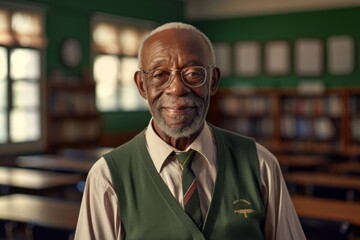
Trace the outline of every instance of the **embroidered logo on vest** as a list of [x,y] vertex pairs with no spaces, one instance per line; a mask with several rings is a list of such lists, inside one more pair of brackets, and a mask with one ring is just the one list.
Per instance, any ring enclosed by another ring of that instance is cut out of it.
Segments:
[[239,214],[241,214],[245,217],[243,218],[248,218],[249,214],[253,213],[254,211],[251,207],[251,203],[245,199],[236,199],[233,203],[234,213]]

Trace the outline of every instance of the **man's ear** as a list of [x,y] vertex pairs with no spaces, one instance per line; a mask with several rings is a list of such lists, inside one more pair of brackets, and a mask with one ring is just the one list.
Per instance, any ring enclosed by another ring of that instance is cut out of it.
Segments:
[[220,69],[217,67],[213,67],[212,76],[210,86],[210,93],[212,97],[216,92],[217,92],[219,84],[220,78]]
[[147,99],[147,96],[145,88],[145,84],[141,71],[136,71],[134,75],[134,80],[140,94],[144,99]]

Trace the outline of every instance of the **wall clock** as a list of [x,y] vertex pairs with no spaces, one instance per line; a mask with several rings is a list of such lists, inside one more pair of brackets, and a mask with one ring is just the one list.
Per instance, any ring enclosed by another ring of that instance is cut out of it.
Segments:
[[60,53],[62,62],[66,67],[73,68],[78,67],[82,59],[82,48],[80,43],[77,39],[73,38],[66,38],[61,45]]

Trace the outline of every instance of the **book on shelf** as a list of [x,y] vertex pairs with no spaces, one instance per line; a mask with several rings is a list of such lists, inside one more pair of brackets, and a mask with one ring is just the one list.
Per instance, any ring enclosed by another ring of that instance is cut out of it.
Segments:
[[58,132],[60,133],[57,139],[57,142],[66,142],[70,143],[81,142],[93,141],[97,140],[99,135],[100,135],[100,128],[99,124],[96,120],[88,121],[83,121],[72,119],[68,120],[67,120],[60,122],[62,123],[58,123]]
[[77,115],[92,114],[96,113],[95,101],[95,97],[91,94],[85,93],[80,93],[63,91],[61,92],[55,92],[50,98],[50,110],[52,114],[56,115],[75,114]]
[[314,116],[327,115],[333,117],[337,117],[341,116],[343,110],[340,96],[336,95],[330,95],[330,96],[319,98],[321,97],[287,97],[283,99],[282,108],[283,112],[296,115],[303,116]]
[[360,96],[358,95],[351,95],[349,99],[349,113],[352,115],[360,115]]
[[301,139],[305,140],[312,139],[315,141],[328,141],[334,139],[338,135],[338,131],[335,127],[336,121],[334,122],[330,119],[326,117],[312,118],[305,118],[297,117],[290,115],[282,116],[280,125],[281,127],[280,129],[282,138],[287,139],[297,139],[301,140]]
[[270,97],[244,96],[228,96],[221,99],[220,106],[220,111],[224,114],[230,116],[235,116],[243,114],[248,116],[269,114],[271,107]]
[[355,142],[356,142],[360,143],[360,117],[356,117],[356,118],[351,119],[350,126],[351,132],[350,130],[351,134],[351,139]]

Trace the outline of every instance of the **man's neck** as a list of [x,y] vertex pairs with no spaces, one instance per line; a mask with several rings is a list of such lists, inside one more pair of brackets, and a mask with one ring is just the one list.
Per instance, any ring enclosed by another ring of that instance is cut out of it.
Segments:
[[204,127],[204,123],[201,127],[196,133],[189,135],[191,136],[185,137],[177,138],[169,136],[164,133],[156,127],[156,123],[155,125],[153,121],[152,123],[152,126],[156,134],[167,143],[177,149],[181,151],[184,151],[187,147],[191,145],[191,144],[198,136],[201,132]]

